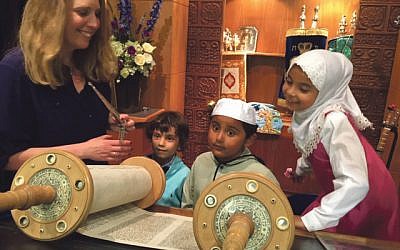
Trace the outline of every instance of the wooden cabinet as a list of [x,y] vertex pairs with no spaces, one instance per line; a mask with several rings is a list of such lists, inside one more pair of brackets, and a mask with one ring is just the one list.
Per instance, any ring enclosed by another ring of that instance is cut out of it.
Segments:
[[[239,98],[249,102],[254,101],[273,104],[277,102],[277,97],[284,73],[285,67],[285,59],[283,54],[262,53],[256,52],[252,53],[234,52],[225,52],[222,56],[222,62],[221,97]],[[235,86],[229,89],[223,84],[229,84],[224,77],[225,76],[224,72],[230,69],[237,69],[237,84],[241,85],[237,87],[238,93],[229,90],[235,89]],[[224,90],[228,90],[228,93],[224,93]]]
[[[132,145],[133,149],[131,157],[132,156],[144,156],[152,153],[152,150],[150,141],[146,136],[146,127],[149,123],[142,123],[138,125],[137,125],[135,129],[134,130],[127,133],[126,138],[127,139],[132,141]],[[109,134],[113,136],[113,138],[117,139],[118,137],[118,132],[112,131],[108,131],[108,135]],[[117,163],[113,163],[111,164],[115,164]]]
[[297,160],[300,155],[295,148],[293,143],[291,134],[287,132],[287,127],[285,126],[282,131],[282,135],[257,134],[257,140],[250,148],[252,153],[264,160],[265,164],[270,168],[278,180],[283,190],[287,193],[312,194],[318,194],[320,189],[319,185],[313,174],[307,175],[302,183],[295,183],[291,180],[285,177],[284,174],[285,170],[290,167],[295,169]]

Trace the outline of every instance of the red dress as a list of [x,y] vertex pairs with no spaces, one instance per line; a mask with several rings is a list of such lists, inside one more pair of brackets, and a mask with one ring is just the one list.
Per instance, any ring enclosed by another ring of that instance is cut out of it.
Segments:
[[[326,231],[355,235],[378,239],[400,241],[400,207],[399,196],[394,182],[384,163],[357,128],[355,130],[364,148],[366,157],[368,170],[369,190],[365,198],[355,207],[339,220],[339,224],[335,227],[328,228]],[[333,181],[334,177],[330,163],[329,158],[321,141],[317,147],[308,158],[311,164],[314,174],[319,181],[320,186],[323,191],[314,202],[309,205],[303,213],[303,215],[310,211],[315,207],[320,206],[320,202],[323,196],[334,190]]]

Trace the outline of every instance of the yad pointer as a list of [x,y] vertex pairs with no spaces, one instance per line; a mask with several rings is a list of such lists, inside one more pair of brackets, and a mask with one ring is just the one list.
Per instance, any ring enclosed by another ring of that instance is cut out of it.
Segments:
[[91,82],[88,82],[88,84],[94,91],[115,119],[117,120],[119,129],[119,139],[120,141],[124,140],[126,132],[126,128],[125,123],[124,121],[120,119],[120,115],[118,111],[116,109],[99,91]]

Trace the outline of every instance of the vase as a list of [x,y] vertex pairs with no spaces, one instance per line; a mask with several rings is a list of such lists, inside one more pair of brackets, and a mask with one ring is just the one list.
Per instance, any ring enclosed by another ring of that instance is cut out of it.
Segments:
[[126,78],[121,78],[120,81],[115,84],[116,98],[116,104],[117,110],[121,113],[130,114],[142,111],[142,90],[145,79],[146,78],[142,75],[138,73]]

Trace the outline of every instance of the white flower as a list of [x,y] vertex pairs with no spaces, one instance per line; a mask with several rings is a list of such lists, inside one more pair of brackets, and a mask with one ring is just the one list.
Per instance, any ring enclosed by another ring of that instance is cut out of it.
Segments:
[[129,75],[130,74],[129,69],[128,69],[124,67],[124,69],[123,67],[120,71],[120,75],[124,78],[127,78]]
[[153,62],[153,58],[151,54],[147,53],[145,53],[143,54],[145,62],[145,63],[150,64]]
[[143,50],[148,53],[152,53],[156,47],[151,45],[150,43],[146,42],[142,44]]
[[137,54],[134,58],[135,63],[140,66],[142,66],[146,63],[145,56],[142,54]]
[[134,45],[135,50],[139,53],[142,53],[143,49],[141,45],[136,41]]
[[151,45],[148,41],[141,44],[139,41],[133,41],[129,40],[124,43],[118,41],[113,35],[111,38],[111,45],[115,54],[118,58],[120,71],[119,74],[120,78],[127,78],[128,76],[136,74],[138,72],[142,74],[146,77],[148,77],[155,64],[154,58],[152,54],[156,47]]
[[124,48],[123,46],[120,42],[116,41],[112,41],[111,44],[112,47],[116,56],[119,57],[124,53]]
[[134,46],[134,47],[139,43],[137,41],[133,42],[129,40],[124,44],[128,47],[130,46]]

